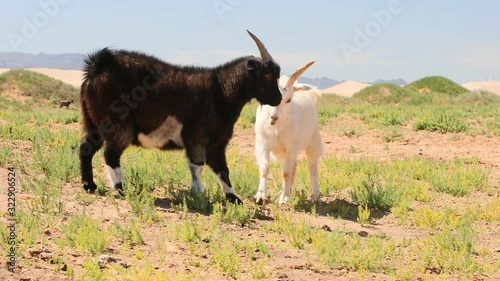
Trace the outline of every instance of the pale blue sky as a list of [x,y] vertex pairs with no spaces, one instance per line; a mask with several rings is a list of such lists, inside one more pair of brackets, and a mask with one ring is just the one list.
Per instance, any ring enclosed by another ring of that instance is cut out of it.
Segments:
[[[325,76],[339,80],[371,81],[375,79],[403,78],[409,82],[430,75],[443,75],[460,83],[488,79],[500,80],[500,1],[490,0],[476,1],[454,0],[413,0],[340,1],[230,0],[140,1],[52,0],[25,1],[1,0],[0,5],[0,52],[16,51],[34,53],[87,53],[105,46],[143,51],[174,63],[214,66],[236,57],[259,53],[245,30],[249,29],[263,41],[272,55],[281,64],[283,73],[288,73],[312,59],[317,63],[303,75],[311,77]],[[48,3],[46,8],[40,3]]]

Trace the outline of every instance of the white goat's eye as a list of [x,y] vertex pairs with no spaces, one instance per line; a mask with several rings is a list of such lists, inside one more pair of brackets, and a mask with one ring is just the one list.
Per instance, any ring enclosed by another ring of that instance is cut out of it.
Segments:
[[291,99],[289,99],[284,102],[286,103],[290,103],[291,101]]

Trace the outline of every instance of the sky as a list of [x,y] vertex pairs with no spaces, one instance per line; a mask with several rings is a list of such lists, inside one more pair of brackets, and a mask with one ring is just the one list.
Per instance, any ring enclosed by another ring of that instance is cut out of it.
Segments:
[[383,0],[361,1],[315,0],[308,1],[280,0],[218,0],[150,1],[44,0],[26,1],[0,0],[0,52],[51,53],[88,53],[107,46],[144,52],[172,63],[209,66],[215,66],[241,56],[258,54],[258,50],[246,31],[250,30],[261,39],[273,57],[281,65],[283,74],[289,74],[312,59],[317,62],[303,75],[310,77],[327,77],[340,80],[372,81],[378,79],[402,78],[409,82],[431,75],[442,75],[459,83],[484,80],[500,80],[500,1],[492,0],[473,1],[459,0]]

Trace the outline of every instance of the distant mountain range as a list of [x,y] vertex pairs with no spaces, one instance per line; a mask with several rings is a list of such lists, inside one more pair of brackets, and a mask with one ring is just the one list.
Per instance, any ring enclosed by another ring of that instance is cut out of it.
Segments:
[[[299,83],[304,83],[313,85],[319,88],[320,89],[326,89],[331,87],[342,83],[346,81],[340,81],[332,79],[326,77],[318,78],[314,78],[304,77],[300,76],[298,80]],[[396,79],[391,79],[389,80],[379,79],[372,82],[363,82],[365,83],[375,85],[375,84],[390,83],[402,86],[407,84],[407,83],[404,79],[400,78]]]
[[83,65],[83,60],[85,55],[77,53],[63,54],[49,54],[43,53],[35,54],[31,54],[15,52],[0,52],[0,68],[53,68],[69,70],[81,70]]
[[400,78],[396,79],[392,79],[388,80],[379,79],[375,81],[371,82],[366,82],[373,85],[378,84],[386,83],[390,83],[402,86],[406,85],[407,83],[404,79]]
[[325,89],[341,83],[344,81],[339,81],[325,77],[319,78],[310,78],[305,76],[301,76],[297,79],[299,83],[303,83],[313,85],[319,88],[320,89]]
[[[33,54],[14,52],[0,52],[0,68],[52,68],[70,70],[81,70],[83,65],[83,59],[87,56],[79,53],[55,54],[47,54],[45,53]],[[313,85],[321,89],[325,89],[344,82],[325,77],[319,78],[311,78],[303,76],[298,79],[299,82]],[[372,82],[366,82],[370,84],[391,83],[399,85],[405,85],[408,83],[400,78],[399,79],[385,80],[380,79]]]

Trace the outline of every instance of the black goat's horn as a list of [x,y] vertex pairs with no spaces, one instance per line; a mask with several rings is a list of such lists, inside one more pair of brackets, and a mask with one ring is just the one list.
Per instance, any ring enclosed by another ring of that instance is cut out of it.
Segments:
[[274,61],[272,57],[269,53],[264,45],[254,34],[247,30],[248,33],[252,38],[255,42],[260,52],[261,57],[263,61],[270,60],[270,61]]

